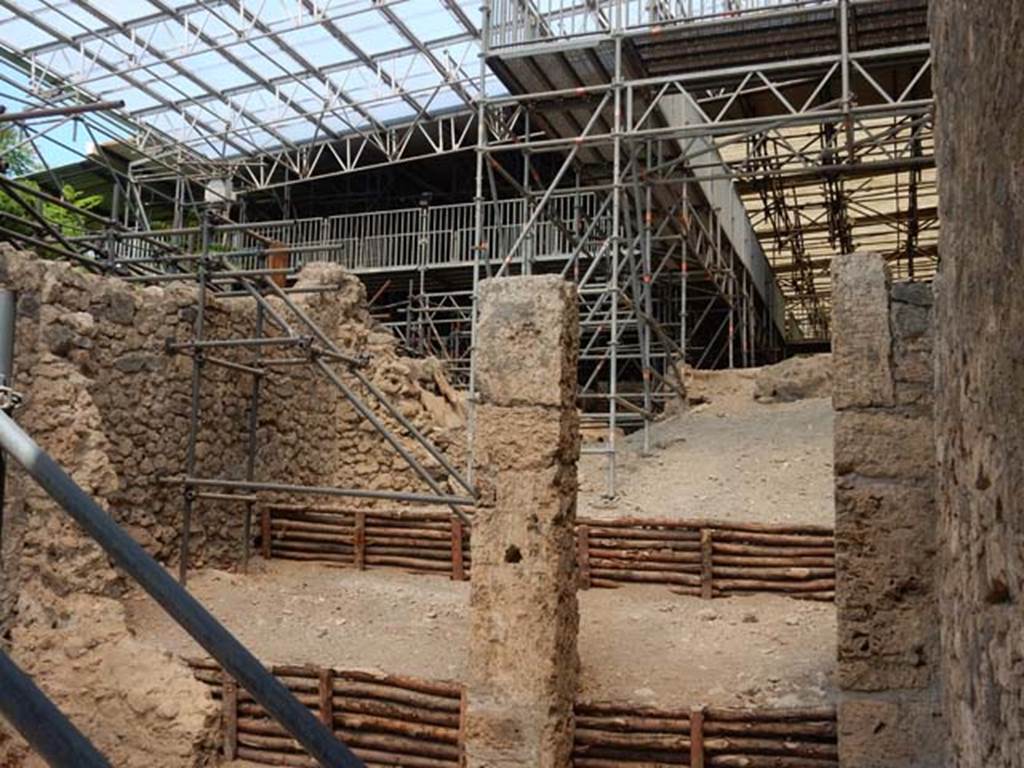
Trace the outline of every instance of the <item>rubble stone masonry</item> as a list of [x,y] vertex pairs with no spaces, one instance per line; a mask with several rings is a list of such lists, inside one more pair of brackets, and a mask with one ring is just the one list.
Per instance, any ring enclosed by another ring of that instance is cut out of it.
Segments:
[[1024,420],[1024,112],[1020,105],[1024,84],[1024,3],[933,0],[930,5],[937,115],[936,122],[940,204],[941,289],[937,300],[937,427],[941,594],[945,707],[951,730],[952,755],[949,764],[957,768],[1021,768],[1024,764]]
[[833,337],[835,441],[839,712],[840,764],[845,768],[938,768],[944,764],[945,737],[940,702],[938,610],[936,585],[937,515],[934,496],[935,455],[933,433],[932,357],[933,353],[933,302],[931,285],[920,283],[891,284],[883,257],[872,254],[839,255],[833,262]]
[[[183,504],[181,487],[163,481],[183,474],[189,421],[191,359],[167,351],[166,342],[192,339],[196,305],[195,285],[140,286],[0,246],[0,285],[19,292],[14,385],[26,398],[14,417],[149,552],[167,564],[176,560]],[[131,638],[119,599],[130,586],[93,542],[25,476],[12,470],[3,515],[3,566],[0,570],[0,636],[16,659],[118,766],[198,766],[212,753],[216,706],[184,666]],[[427,490],[402,459],[330,384],[306,367],[266,377],[257,433],[257,480],[353,487]],[[461,460],[461,405],[436,361],[400,358],[395,338],[370,318],[361,281],[334,265],[318,264],[304,268],[298,282],[305,287],[335,286],[336,290],[295,295],[304,309],[341,348],[369,359],[364,372],[397,408],[457,462]],[[245,479],[250,376],[207,363],[203,371],[197,474],[203,477]],[[234,568],[240,560],[243,511],[241,504],[201,500],[193,517],[191,564]],[[212,300],[206,313],[208,338],[245,337],[255,334],[255,307],[251,300]],[[0,765],[19,765],[5,746],[0,732]],[[413,451],[440,478],[440,467],[421,450]],[[249,353],[217,352],[241,363]],[[397,432],[397,423],[376,407],[376,413]]]

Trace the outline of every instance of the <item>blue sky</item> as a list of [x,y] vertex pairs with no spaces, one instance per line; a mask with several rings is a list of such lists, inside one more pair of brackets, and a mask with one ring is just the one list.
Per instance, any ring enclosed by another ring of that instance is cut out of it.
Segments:
[[[54,167],[80,161],[86,151],[90,138],[83,128],[76,128],[72,122],[68,122],[35,139],[35,145],[47,163]],[[8,78],[20,84],[27,84],[27,79],[24,74],[6,62],[0,61],[0,104],[6,107],[8,113],[23,111],[27,109],[24,92],[2,78]],[[31,127],[40,133],[57,122],[53,120],[33,121]]]
[[[375,121],[386,123],[410,119],[417,113],[413,101],[436,113],[463,106],[463,101],[437,70],[438,63],[457,79],[477,77],[479,44],[440,0],[391,0],[384,6],[416,39],[439,42],[431,47],[433,61],[417,53],[391,53],[411,46],[398,24],[391,23],[375,0],[317,0],[315,17],[296,0],[234,0],[191,9],[183,17],[187,23],[147,21],[159,11],[145,0],[94,1],[87,7],[51,0],[20,0],[21,13],[0,17],[0,46],[15,56],[33,47],[55,44],[53,49],[41,51],[33,62],[22,56],[26,65],[67,78],[97,99],[123,99],[139,121],[208,155],[247,153],[322,136],[325,130],[341,136]],[[64,163],[77,159],[74,151],[58,146],[57,141],[83,151],[90,137],[69,125],[57,129],[52,140],[39,143],[49,162]],[[92,33],[109,25],[104,13],[129,26],[128,35],[114,31],[99,38]],[[16,87],[0,80],[0,97],[10,110],[16,109]],[[479,0],[456,0],[469,19],[479,25]],[[0,70],[19,86],[28,82],[13,64],[2,63]],[[231,129],[232,147],[219,138],[205,144],[202,139]],[[360,51],[349,48],[330,28],[331,24]],[[223,52],[210,51],[210,39],[226,45]],[[58,35],[84,43],[59,45]],[[156,52],[175,58],[173,66],[162,62]],[[184,6],[187,0],[167,0],[172,7]],[[252,13],[258,13],[263,29],[253,24]],[[349,108],[346,98],[359,103],[360,109]],[[310,74],[303,59],[318,71]],[[258,77],[272,84],[265,88]]]

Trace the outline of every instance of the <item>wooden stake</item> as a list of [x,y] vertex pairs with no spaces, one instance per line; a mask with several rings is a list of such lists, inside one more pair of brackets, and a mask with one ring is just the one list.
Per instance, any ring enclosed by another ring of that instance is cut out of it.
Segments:
[[691,710],[689,719],[690,725],[690,768],[704,768],[705,763],[704,746],[704,735],[703,730],[705,713],[703,707],[696,707]]
[[467,697],[465,688],[463,688],[460,695],[459,727],[458,734],[458,759],[459,768],[465,768],[467,764],[467,757],[465,747],[466,715],[467,715]]
[[236,682],[228,673],[223,673],[223,688],[222,703],[224,742],[223,746],[225,759],[230,761],[236,758],[238,742],[238,687]]
[[701,598],[710,600],[713,596],[713,564],[712,560],[713,552],[712,529],[704,527],[701,531]]
[[577,555],[579,570],[579,587],[588,590],[591,586],[590,555],[589,552],[589,526],[585,525],[581,525],[577,527]]
[[358,510],[355,514],[354,543],[355,559],[355,565],[357,569],[364,570],[366,566],[366,541],[365,512]]
[[333,734],[334,728],[334,708],[333,704],[334,688],[334,673],[333,669],[327,668],[320,668],[318,675],[318,688],[320,717],[323,724],[329,728]]
[[452,580],[461,581],[466,579],[464,564],[463,541],[463,524],[458,518],[453,516],[451,520],[451,542]]
[[263,507],[260,512],[261,526],[261,551],[262,557],[266,560],[271,559],[271,521],[269,508]]

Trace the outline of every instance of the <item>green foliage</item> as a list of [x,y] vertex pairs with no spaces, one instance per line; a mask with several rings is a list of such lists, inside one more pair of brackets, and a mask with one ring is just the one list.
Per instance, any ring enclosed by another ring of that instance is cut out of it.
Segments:
[[[84,214],[68,210],[56,204],[40,200],[27,192],[19,192],[19,197],[34,208],[41,216],[65,236],[72,236],[84,234],[90,231],[90,222]],[[92,210],[102,203],[103,195],[86,195],[69,184],[64,184],[61,196],[65,201],[84,211]],[[30,216],[19,202],[4,191],[0,191],[0,211],[20,219],[31,220]],[[0,216],[0,226],[24,234],[33,234],[33,229],[4,216]],[[22,180],[21,185],[38,190],[40,185],[30,180]]]
[[[23,139],[12,126],[0,127],[0,160],[3,164],[4,175],[8,177],[22,176],[37,170],[38,166],[34,153],[29,145],[18,146]],[[58,205],[43,201],[26,191],[17,193],[20,198],[65,236],[74,236],[89,232],[89,221],[83,214],[68,210]],[[87,195],[66,183],[61,190],[61,197],[67,202],[84,211],[92,210],[102,203],[103,195]],[[0,189],[0,212],[25,220],[31,220],[31,216],[12,195]],[[5,216],[0,216],[0,227],[24,234],[39,235],[33,228]],[[23,179],[18,181],[23,186],[39,191],[40,185],[32,180]]]
[[[64,236],[74,236],[88,233],[91,223],[84,214],[40,199],[28,191],[18,191],[16,195],[0,189],[0,228],[21,234],[52,241],[52,236],[41,232],[34,219],[17,198],[32,207],[34,211]],[[0,158],[3,174],[10,178],[32,173],[39,167],[30,145],[19,146],[22,137],[12,126],[0,127]],[[61,189],[61,198],[82,211],[92,210],[102,203],[103,195],[86,195],[68,183]],[[19,184],[32,190],[40,190],[39,184],[29,179],[19,179]],[[5,239],[1,232],[0,239]]]
[[[55,204],[44,202],[42,212],[44,217],[53,224],[65,235],[76,235],[83,234],[89,231],[89,221],[83,214],[67,210]],[[92,210],[101,204],[103,200],[102,194],[88,195],[69,184],[63,184],[61,197],[67,202],[84,211]]]
[[5,176],[21,176],[35,171],[38,166],[34,152],[29,144],[18,146],[24,138],[12,126],[0,127],[0,161],[3,165]]

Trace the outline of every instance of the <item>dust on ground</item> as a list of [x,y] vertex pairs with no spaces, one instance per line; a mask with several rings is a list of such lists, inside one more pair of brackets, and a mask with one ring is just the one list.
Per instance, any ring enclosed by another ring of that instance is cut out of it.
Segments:
[[[582,695],[591,700],[627,700],[649,705],[816,705],[830,701],[835,639],[835,606],[767,595],[708,600],[676,595],[663,587],[637,585],[614,590],[598,589],[580,592]],[[463,680],[467,661],[469,583],[390,570],[359,571],[275,560],[255,563],[249,576],[210,570],[192,575],[189,589],[265,663],[305,663],[349,669],[365,669],[437,679]],[[185,657],[205,655],[150,599],[140,595],[128,601],[131,625],[142,639]]]
[[599,518],[628,516],[833,525],[834,517],[832,446],[833,415],[830,399],[820,397],[783,403],[762,403],[754,400],[756,369],[698,373],[691,387],[691,395],[708,401],[651,425],[650,454],[644,455],[642,430],[618,440],[616,499],[606,500],[606,457],[592,454],[580,457],[579,514]]
[[[594,589],[580,593],[582,696],[594,700],[632,701],[640,705],[796,706],[824,704],[834,699],[836,616],[834,604],[801,601],[781,596],[759,595],[706,600],[676,595],[663,586],[628,585],[616,590]],[[604,458],[587,455],[581,463],[580,515],[638,516],[833,524],[831,402],[821,397],[786,403],[759,403],[753,399],[756,371],[695,373],[690,396],[708,401],[653,426],[651,456],[641,456],[642,434],[626,437],[619,465],[619,497],[612,505],[603,501]],[[469,583],[384,569],[361,572],[308,563],[256,560],[248,576],[210,570],[193,574],[189,589],[266,663],[303,663],[452,680],[463,680],[467,660]],[[179,655],[201,655],[200,649],[146,598],[129,599],[130,622],[140,636]]]

